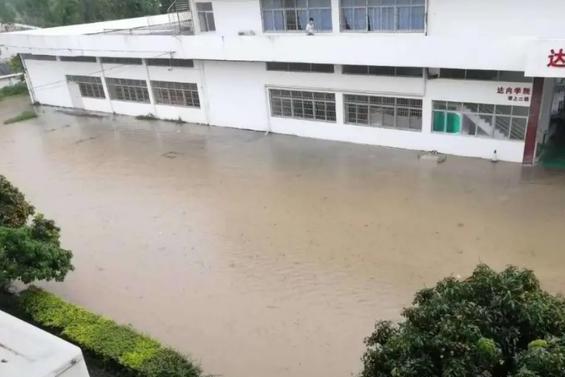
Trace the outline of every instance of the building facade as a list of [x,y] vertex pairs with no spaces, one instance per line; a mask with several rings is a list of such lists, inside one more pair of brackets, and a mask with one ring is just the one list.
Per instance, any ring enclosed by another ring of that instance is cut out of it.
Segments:
[[[1,49],[22,55],[32,100],[42,104],[130,115],[147,115],[204,124],[417,150],[434,150],[450,154],[528,163],[535,162],[536,146],[548,136],[555,78],[565,77],[565,33],[560,24],[565,5],[562,0],[474,0],[183,0],[177,0],[178,8],[165,15],[3,34],[0,38]],[[315,23],[315,35],[306,35],[305,27],[311,17]]]

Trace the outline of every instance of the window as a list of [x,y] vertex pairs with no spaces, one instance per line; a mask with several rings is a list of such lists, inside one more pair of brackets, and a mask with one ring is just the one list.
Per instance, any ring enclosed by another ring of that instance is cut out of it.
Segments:
[[142,63],[142,59],[138,58],[128,58],[108,57],[102,57],[101,59],[102,63],[114,64],[135,65],[141,65]]
[[497,105],[485,104],[450,102],[442,101],[433,101],[433,131],[438,132],[464,135],[488,137],[497,139],[524,140],[525,136],[529,112],[529,108],[524,106]]
[[310,72],[333,73],[334,71],[334,65],[330,64],[321,64],[299,63],[287,63],[271,62],[267,62],[266,67],[268,71],[278,71],[301,72]]
[[313,92],[270,89],[271,116],[317,120],[321,120],[335,122],[336,118],[335,107],[335,94],[331,93]]
[[212,4],[213,3],[207,2],[205,3],[196,3],[197,12],[200,26],[200,30],[203,32],[216,31],[213,11]]
[[514,82],[531,82],[531,78],[525,77],[523,72],[515,71],[478,70],[451,69],[440,68],[439,73],[439,77],[449,79],[459,79],[474,80],[491,81]]
[[178,67],[187,67],[191,68],[194,67],[194,61],[189,59],[175,59],[156,58],[152,59],[146,59],[146,61],[147,65],[152,66]]
[[422,125],[422,100],[418,99],[353,95],[344,95],[345,119],[346,123],[358,125],[365,125],[373,127],[395,128],[400,129],[421,131]]
[[95,63],[97,62],[96,57],[90,56],[61,56],[60,59],[61,61],[70,62],[91,62]]
[[110,97],[113,100],[129,101],[134,102],[150,103],[149,94],[147,88],[147,84],[145,80],[136,80],[112,78],[106,78],[106,81]]
[[21,59],[32,60],[52,61],[56,61],[57,60],[56,56],[48,55],[44,55],[26,54],[20,54]]
[[345,74],[376,75],[391,76],[421,77],[423,77],[423,68],[415,67],[397,67],[375,66],[349,65],[344,65],[342,68],[342,73]]
[[163,82],[165,81],[151,81],[151,84],[155,100],[157,104],[180,106],[200,107],[197,84],[193,83]]
[[331,0],[261,0],[263,23],[263,27],[265,31],[294,31],[305,30],[307,23],[310,18],[314,18],[315,28],[318,31],[332,31]]
[[397,31],[424,31],[425,25],[425,0],[341,0],[341,30],[364,31],[382,31],[386,32]]
[[103,87],[101,77],[81,76],[75,76],[67,75],[66,77],[69,82],[73,82],[78,84],[80,91],[82,97],[95,98],[103,99],[106,98]]

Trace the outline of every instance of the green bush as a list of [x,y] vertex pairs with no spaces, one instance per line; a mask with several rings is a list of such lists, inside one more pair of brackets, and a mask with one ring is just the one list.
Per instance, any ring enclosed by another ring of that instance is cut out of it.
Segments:
[[35,118],[37,118],[37,114],[32,110],[27,110],[22,112],[16,116],[12,118],[10,118],[4,121],[4,124],[11,124]]
[[26,284],[36,280],[51,280],[62,281],[68,272],[74,268],[71,263],[72,253],[60,247],[60,230],[53,220],[46,219],[40,214],[36,215],[30,225],[28,221],[35,211],[34,207],[27,202],[23,194],[4,177],[0,175],[0,288],[4,288],[14,280],[20,280]]
[[386,322],[378,322],[374,332],[366,341],[368,348],[363,358],[364,366],[361,377],[475,377],[479,376],[500,377],[565,377],[565,301],[560,297],[553,296],[543,291],[533,272],[510,267],[498,274],[486,265],[479,265],[469,279],[462,281],[449,277],[432,288],[422,290],[416,294],[413,305],[403,311],[404,321],[397,325]]
[[20,294],[21,308],[39,325],[49,329],[79,346],[86,352],[92,353],[106,361],[115,363],[133,375],[143,377],[197,377],[201,375],[200,368],[175,351],[164,347],[154,340],[138,333],[129,327],[119,325],[112,321],[65,302],[54,295],[33,287]]
[[6,86],[2,88],[0,88],[0,99],[7,97],[19,95],[27,94],[28,92],[27,86],[25,82],[21,82],[10,86]]
[[19,227],[25,225],[29,217],[33,215],[35,210],[33,206],[26,201],[24,195],[3,176],[0,174],[0,227]]

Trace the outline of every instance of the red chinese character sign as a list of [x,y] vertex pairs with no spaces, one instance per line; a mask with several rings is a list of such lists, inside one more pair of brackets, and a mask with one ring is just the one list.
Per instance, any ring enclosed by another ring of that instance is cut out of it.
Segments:
[[549,61],[547,65],[549,67],[565,68],[565,53],[563,49],[563,47],[556,52],[554,48],[550,50]]
[[497,94],[504,95],[506,96],[508,101],[517,102],[529,102],[530,100],[531,88],[527,87],[510,87],[498,86],[497,89]]

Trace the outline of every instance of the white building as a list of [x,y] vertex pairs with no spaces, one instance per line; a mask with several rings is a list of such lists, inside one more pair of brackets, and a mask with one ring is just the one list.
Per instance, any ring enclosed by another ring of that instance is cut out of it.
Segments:
[[[163,119],[180,119],[190,122],[418,150],[433,150],[456,155],[490,158],[496,153],[500,160],[535,163],[536,145],[547,140],[555,77],[565,77],[565,33],[562,24],[564,0],[179,0],[166,15],[1,34],[0,46],[23,55],[32,99],[42,104],[132,115],[152,114]],[[304,32],[309,17],[314,19],[316,32],[312,37]]]
[[0,310],[0,376],[11,377],[88,377],[89,375],[81,350],[77,347],[29,324],[5,313]]

